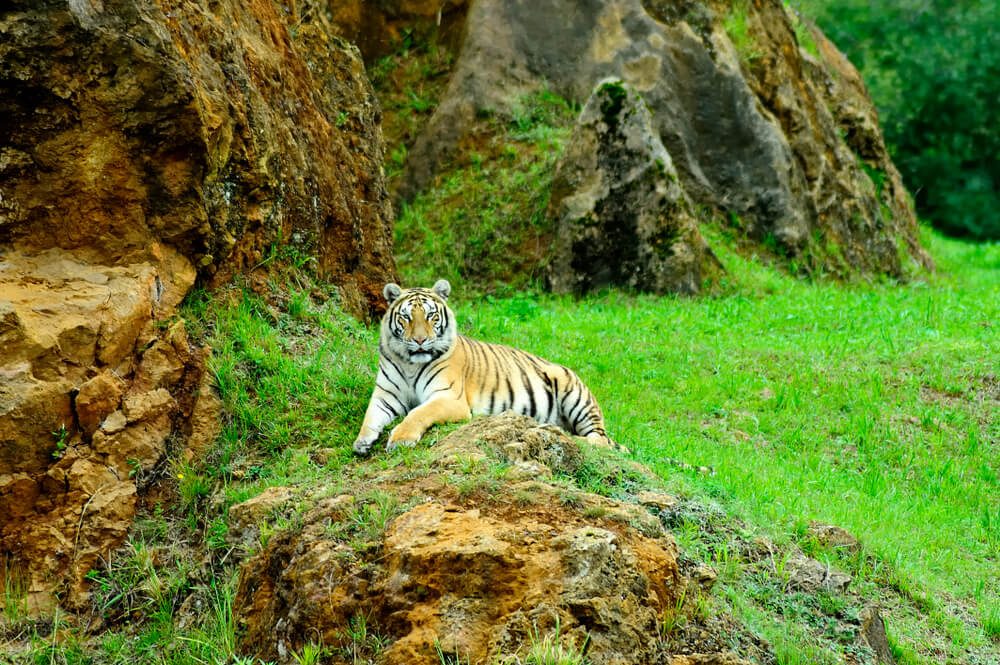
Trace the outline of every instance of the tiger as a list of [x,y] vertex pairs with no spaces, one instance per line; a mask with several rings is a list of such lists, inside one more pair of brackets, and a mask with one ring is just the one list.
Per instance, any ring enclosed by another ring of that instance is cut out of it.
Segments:
[[572,370],[524,351],[507,346],[483,342],[458,334],[455,316],[447,302],[452,290],[449,281],[440,279],[430,288],[404,289],[394,283],[386,284],[382,292],[389,306],[381,322],[378,368],[374,388],[353,451],[359,455],[367,455],[385,427],[398,417],[405,416],[391,431],[385,448],[390,452],[400,446],[414,446],[432,425],[469,419],[472,415],[496,415],[509,410],[529,416],[544,424],[556,425],[591,442],[626,451],[608,437],[602,411],[590,390]]

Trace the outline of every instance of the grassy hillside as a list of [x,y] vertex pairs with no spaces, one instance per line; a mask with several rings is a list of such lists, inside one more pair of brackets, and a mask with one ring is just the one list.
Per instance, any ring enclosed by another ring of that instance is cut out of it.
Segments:
[[[690,611],[694,618],[730,611],[773,646],[779,663],[844,662],[855,642],[836,628],[870,602],[879,602],[887,616],[890,639],[902,663],[993,663],[1000,653],[1000,588],[994,573],[1000,549],[998,390],[1000,295],[1000,246],[968,245],[927,235],[942,273],[912,284],[831,285],[804,281],[773,270],[759,261],[722,253],[729,280],[717,297],[702,299],[655,298],[612,292],[578,301],[533,294],[468,299],[452,296],[462,330],[476,337],[520,346],[577,369],[603,403],[611,433],[662,478],[667,488],[708,509],[680,517],[674,531],[686,558],[710,563],[720,571],[720,583]],[[226,429],[207,459],[187,463],[181,450],[171,459],[124,548],[92,575],[95,590],[90,629],[53,617],[32,620],[20,611],[16,586],[6,588],[0,662],[117,663],[209,663],[232,657],[236,632],[230,609],[237,562],[266,542],[236,543],[227,531],[229,507],[274,486],[342,487],[382,466],[411,462],[408,450],[356,462],[349,449],[368,397],[376,360],[377,329],[363,327],[342,313],[334,300],[296,275],[263,297],[240,288],[190,297],[185,317],[214,351],[212,364],[226,407]],[[794,594],[780,583],[781,556],[765,576],[740,553],[760,536],[783,552],[792,545],[855,576],[849,595]],[[862,541],[862,551],[850,554],[820,546],[806,532],[811,519],[844,526]],[[611,494],[630,492],[611,473],[580,480],[584,487]],[[678,617],[664,617],[665,627],[676,631]],[[424,446],[448,428],[436,428]]]
[[[860,576],[862,588],[869,581],[886,582],[914,600],[923,615],[895,617],[901,648],[920,662],[922,626],[944,632],[951,644],[934,646],[961,663],[964,647],[1000,639],[1000,583],[995,573],[1000,549],[1000,421],[1000,381],[996,373],[1000,363],[1000,246],[965,245],[927,236],[943,274],[915,283],[843,286],[803,282],[732,254],[721,256],[732,281],[726,295],[702,300],[643,297],[614,292],[580,301],[530,297],[490,300],[461,308],[464,327],[472,335],[525,348],[577,369],[604,404],[611,434],[678,489],[718,499],[728,509],[767,529],[803,541],[810,519],[840,525],[858,536],[872,562],[863,556],[835,562]],[[715,469],[713,475],[678,470],[672,459]]]

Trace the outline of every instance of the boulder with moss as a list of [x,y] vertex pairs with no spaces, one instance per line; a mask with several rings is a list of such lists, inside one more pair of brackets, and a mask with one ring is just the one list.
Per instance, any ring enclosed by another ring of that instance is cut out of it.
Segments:
[[[352,495],[323,496],[303,492],[285,505],[285,513],[302,515],[297,525],[270,536],[265,547],[243,565],[235,606],[243,637],[240,650],[267,659],[289,662],[313,645],[323,645],[330,663],[348,663],[359,657],[414,665],[447,662],[531,662],[529,654],[545,645],[582,655],[595,665],[675,662],[660,635],[660,618],[682,604],[687,582],[679,572],[677,546],[654,512],[639,504],[592,494],[565,480],[583,473],[589,459],[578,440],[552,427],[509,412],[501,416],[476,420],[439,441],[429,452],[429,459],[395,466],[351,487]],[[690,651],[676,662],[743,662],[724,646],[711,656]],[[733,627],[731,644],[744,644],[748,655],[761,649],[744,630]]]
[[794,267],[844,275],[850,274],[903,276],[909,268],[932,268],[931,257],[919,246],[916,217],[878,129],[877,114],[854,68],[815,30],[803,24],[778,0],[750,3],[618,0],[545,0],[529,3],[483,0],[470,7],[463,44],[448,88],[429,123],[409,153],[402,192],[407,198],[429,186],[460,154],[486,114],[508,114],[524,95],[545,88],[583,105],[597,82],[612,76],[631,84],[650,108],[653,125],[677,169],[682,187],[706,217],[717,219],[740,244],[786,261]]
[[554,291],[580,293],[618,284],[635,290],[695,294],[717,269],[718,263],[699,232],[690,201],[682,189],[673,162],[652,126],[651,115],[640,97],[630,85],[614,78],[599,83],[582,111],[556,170],[548,212],[556,234],[548,281]]

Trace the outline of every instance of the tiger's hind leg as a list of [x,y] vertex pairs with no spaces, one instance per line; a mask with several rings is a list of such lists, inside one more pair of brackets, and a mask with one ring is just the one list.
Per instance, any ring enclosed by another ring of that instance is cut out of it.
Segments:
[[586,436],[586,440],[592,444],[612,448],[622,453],[629,454],[630,450],[626,447],[616,442],[605,434],[600,434],[593,432]]

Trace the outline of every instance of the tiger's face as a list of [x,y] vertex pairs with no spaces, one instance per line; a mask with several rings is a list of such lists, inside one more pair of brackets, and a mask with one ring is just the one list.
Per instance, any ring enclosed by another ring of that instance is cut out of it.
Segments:
[[408,363],[423,364],[439,357],[448,351],[454,343],[456,332],[453,314],[446,304],[451,288],[447,280],[438,280],[432,289],[418,288],[404,290],[396,284],[386,284],[383,293],[390,305],[382,321],[382,337],[385,344],[394,355]]

